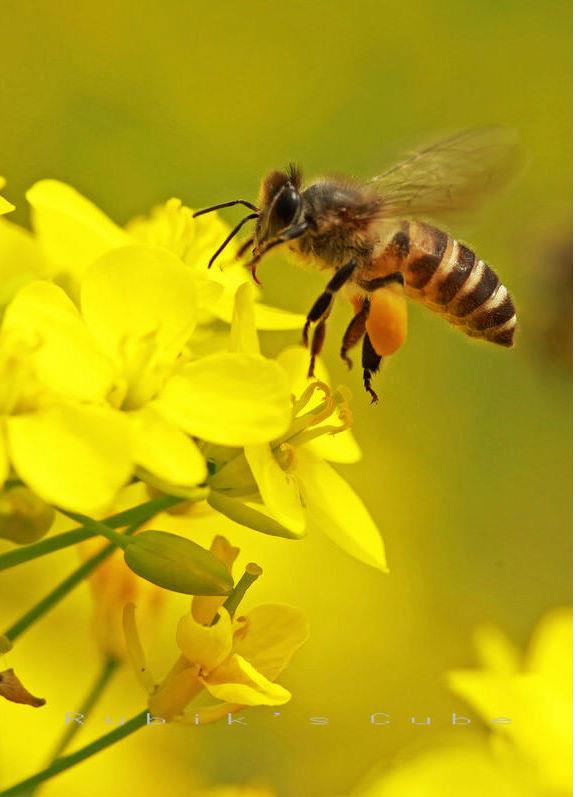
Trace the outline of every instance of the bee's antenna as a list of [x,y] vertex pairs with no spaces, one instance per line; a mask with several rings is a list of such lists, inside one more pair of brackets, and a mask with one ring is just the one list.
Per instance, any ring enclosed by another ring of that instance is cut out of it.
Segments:
[[[216,259],[238,233],[241,229],[248,221],[258,218],[259,214],[257,213],[252,213],[243,218],[234,228],[226,238],[210,259],[208,266],[210,269]],[[206,210],[201,212],[207,212]]]
[[259,213],[258,208],[251,203],[245,200],[235,200],[219,204],[202,209],[193,213],[193,218],[224,208],[229,207],[240,204],[255,212]]

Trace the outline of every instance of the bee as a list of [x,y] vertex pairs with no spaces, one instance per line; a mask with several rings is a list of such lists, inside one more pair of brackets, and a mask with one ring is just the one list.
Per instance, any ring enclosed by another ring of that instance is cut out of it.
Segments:
[[313,376],[315,361],[323,348],[327,322],[337,293],[345,295],[355,312],[343,336],[340,355],[350,368],[352,364],[348,352],[362,340],[363,384],[373,403],[378,399],[371,382],[384,358],[394,353],[404,343],[407,327],[405,296],[424,304],[468,335],[506,347],[512,347],[516,323],[516,310],[508,291],[493,270],[468,247],[429,222],[434,216],[472,207],[487,194],[503,185],[516,170],[518,151],[515,132],[505,127],[492,126],[465,130],[418,151],[365,183],[346,178],[320,178],[305,187],[301,171],[292,164],[286,171],[271,171],[262,181],[258,205],[239,199],[196,211],[195,216],[239,204],[251,211],[233,230],[211,258],[209,267],[248,221],[255,221],[254,233],[237,251],[240,258],[253,246],[251,260],[247,263],[257,283],[256,267],[264,255],[279,245],[286,245],[301,261],[330,275],[325,288],[308,313],[303,332],[303,344],[310,347],[309,377]]

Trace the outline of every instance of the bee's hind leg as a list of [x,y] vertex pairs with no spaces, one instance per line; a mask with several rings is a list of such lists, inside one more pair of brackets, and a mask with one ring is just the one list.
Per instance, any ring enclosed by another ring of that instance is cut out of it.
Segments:
[[378,372],[382,358],[375,350],[366,331],[363,339],[362,354],[363,380],[365,389],[371,397],[371,404],[378,402],[378,396],[371,386],[371,381],[374,374]]
[[307,316],[303,331],[303,345],[308,347],[309,328],[312,323],[317,324],[312,339],[310,364],[308,376],[313,378],[315,363],[315,359],[321,351],[325,337],[325,323],[331,311],[334,296],[351,277],[357,266],[357,260],[351,260],[350,262],[338,269],[326,286],[324,291],[315,302]]
[[340,351],[340,356],[344,361],[350,370],[352,367],[352,361],[347,354],[350,349],[359,343],[366,330],[366,322],[369,314],[370,306],[369,298],[365,298],[361,308],[351,320],[344,334]]

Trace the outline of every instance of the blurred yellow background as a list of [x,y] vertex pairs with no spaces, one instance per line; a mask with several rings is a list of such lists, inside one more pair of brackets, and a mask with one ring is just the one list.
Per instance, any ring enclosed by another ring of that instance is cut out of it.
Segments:
[[[222,523],[217,527],[266,569],[245,605],[269,600],[295,603],[308,611],[313,633],[283,680],[295,695],[277,718],[267,708],[246,712],[248,727],[151,728],[46,785],[45,795],[189,794],[192,786],[251,781],[271,786],[281,797],[345,795],[373,765],[388,764],[408,750],[466,730],[448,728],[451,711],[464,708],[445,688],[444,672],[473,662],[472,632],[478,623],[495,622],[521,645],[544,610],[570,600],[570,346],[570,5],[563,0],[543,5],[509,0],[495,4],[456,0],[357,0],[351,4],[328,2],[134,1],[8,3],[2,3],[3,65],[0,86],[0,172],[9,180],[5,195],[18,206],[14,219],[27,222],[23,192],[36,178],[54,177],[70,182],[121,223],[174,195],[196,207],[239,197],[254,199],[262,174],[295,159],[309,176],[328,170],[370,177],[418,141],[467,126],[504,122],[517,128],[529,153],[529,167],[514,186],[468,227],[449,228],[496,268],[517,302],[520,326],[517,346],[512,352],[470,341],[424,309],[411,306],[409,340],[376,381],[382,402],[371,408],[361,388],[359,368],[348,375],[337,358],[338,344],[350,310],[341,304],[330,320],[325,357],[335,383],[342,380],[354,390],[355,432],[364,452],[361,464],[341,468],[375,515],[385,540],[391,572],[386,577],[351,560],[318,534],[298,543],[272,539]],[[3,703],[0,707],[0,783],[5,786],[42,765],[67,711],[75,709],[99,665],[87,620],[90,610],[89,591],[83,587],[19,642],[9,662],[49,704],[37,711]],[[8,624],[76,565],[70,550],[13,571],[2,579],[2,623]],[[323,285],[323,277],[296,271],[278,253],[259,268],[268,302],[305,313]],[[108,730],[103,717],[129,716],[142,708],[143,696],[130,672],[122,672],[82,738],[83,742]],[[174,596],[156,653],[158,671],[174,658],[174,620],[185,611],[188,599]],[[297,340],[297,333],[267,333],[263,344],[269,354]],[[371,727],[368,716],[377,710],[392,714],[391,726]],[[430,727],[410,727],[410,716],[434,718]],[[329,726],[311,726],[308,717],[329,716]]]

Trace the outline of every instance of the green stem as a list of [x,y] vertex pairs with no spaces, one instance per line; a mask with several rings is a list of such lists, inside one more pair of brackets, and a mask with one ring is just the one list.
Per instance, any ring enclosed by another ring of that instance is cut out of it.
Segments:
[[[89,714],[96,703],[103,693],[120,664],[118,660],[112,657],[107,657],[104,661],[95,681],[88,694],[78,710],[77,714],[83,717]],[[49,760],[48,764],[51,764],[59,758],[69,746],[72,741],[82,727],[82,724],[72,721],[67,726],[55,748],[52,755]],[[38,783],[27,792],[28,797],[32,797],[39,789],[42,784]]]
[[[88,715],[108,685],[112,677],[118,669],[120,662],[109,655],[104,661],[95,681],[77,713],[83,716]],[[50,763],[56,760],[61,756],[82,727],[82,725],[76,722],[70,722],[55,748],[51,758]]]
[[30,790],[39,784],[70,768],[123,739],[147,724],[148,711],[144,710],[124,724],[82,748],[70,754],[56,760],[43,770],[5,790],[0,793],[0,797],[23,797],[30,794]]
[[58,510],[67,517],[81,524],[84,529],[91,532],[95,536],[100,535],[105,537],[116,546],[125,549],[129,542],[124,535],[117,532],[112,528],[103,522],[97,521],[87,516],[77,513],[73,513],[62,509]]
[[[11,568],[23,563],[78,543],[95,536],[95,532],[88,529],[83,525],[76,529],[46,538],[36,543],[11,550],[0,555],[0,571]],[[193,499],[189,497],[185,499],[177,497],[164,495],[109,517],[102,522],[109,528],[120,528],[139,521],[142,517],[147,518],[179,503],[193,500],[200,501],[206,499],[209,492],[208,488],[199,487],[197,493],[197,497]]]
[[[67,596],[72,589],[80,583],[99,565],[118,548],[115,543],[112,543],[93,555],[77,568],[66,578],[21,617],[8,629],[0,636],[12,643],[34,623]],[[128,528],[123,536],[127,537],[133,534],[146,522],[153,516],[151,508],[150,513],[145,517],[141,516],[139,520]]]

